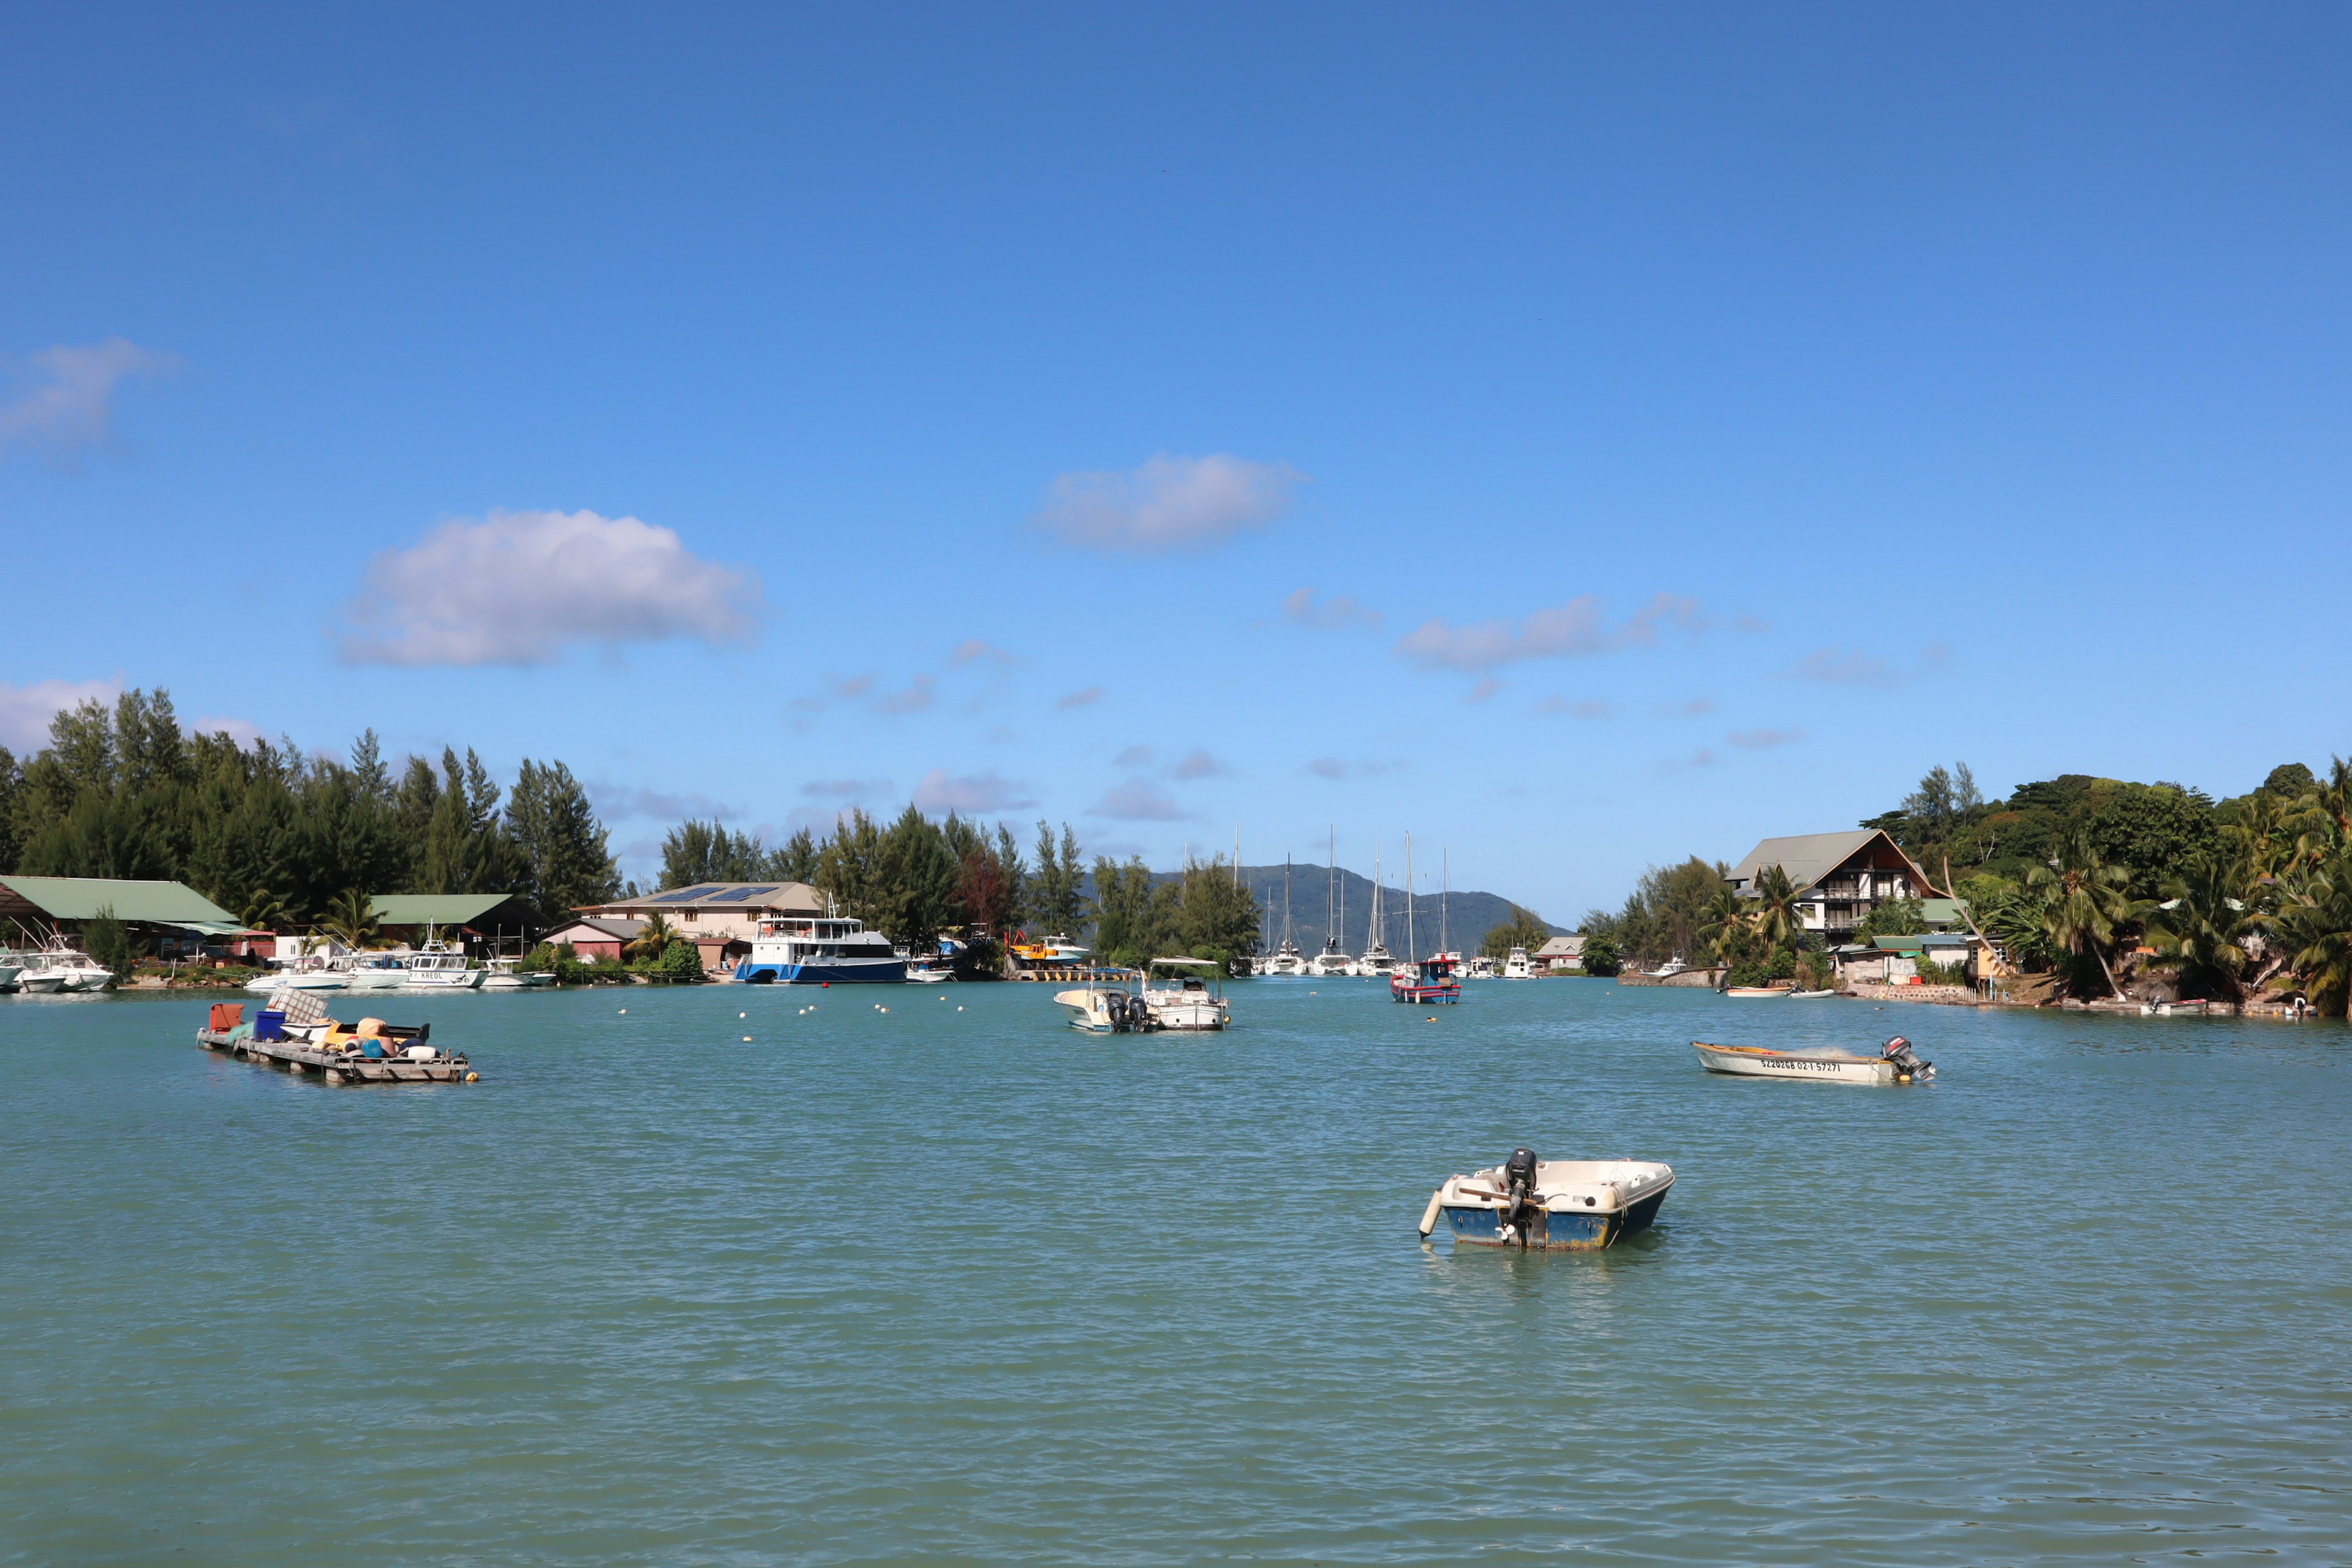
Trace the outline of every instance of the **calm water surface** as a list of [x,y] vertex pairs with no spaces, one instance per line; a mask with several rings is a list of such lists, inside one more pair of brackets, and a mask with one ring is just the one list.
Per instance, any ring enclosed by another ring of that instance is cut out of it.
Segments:
[[[463,1089],[328,1089],[195,1050],[202,1003],[132,997],[1,999],[0,1562],[276,1564],[1328,1562],[1941,1563],[2352,1560],[2352,1104],[2343,1026],[2010,1015],[1839,1002],[1753,1004],[1583,981],[1479,984],[1433,1024],[1360,983],[1263,981],[1234,987],[1241,1029],[1210,1041],[1085,1037],[1062,1026],[1046,987],[860,990],[706,989],[374,1000],[474,1056],[486,1081]],[[1664,1158],[1680,1176],[1655,1230],[1606,1255],[1518,1256],[1418,1243],[1412,1228],[1433,1185],[1522,1142],[1546,1155]],[[1868,1044],[1900,1026],[1944,1076],[1914,1090],[1732,1081],[1702,1074],[1685,1041]]]

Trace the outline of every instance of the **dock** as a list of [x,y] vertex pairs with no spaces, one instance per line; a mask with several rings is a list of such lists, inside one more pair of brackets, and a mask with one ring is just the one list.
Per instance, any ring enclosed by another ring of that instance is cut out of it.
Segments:
[[471,1082],[478,1079],[464,1056],[445,1056],[425,1062],[393,1057],[372,1058],[322,1050],[296,1040],[257,1041],[249,1037],[232,1038],[230,1031],[198,1030],[196,1039],[202,1047],[291,1072],[319,1074],[330,1084],[361,1083]]

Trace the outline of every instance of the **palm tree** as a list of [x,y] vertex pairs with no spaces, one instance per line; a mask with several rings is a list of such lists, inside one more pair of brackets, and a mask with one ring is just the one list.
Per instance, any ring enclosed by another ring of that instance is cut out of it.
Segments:
[[2148,914],[2147,940],[2158,952],[2158,963],[2178,969],[2185,979],[2192,975],[2218,982],[2233,1001],[2243,998],[2243,971],[2250,955],[2244,940],[2259,930],[2260,915],[2247,893],[2241,867],[2221,857],[2200,857],[2182,873],[2168,877],[2161,885],[2166,899]]
[[1755,882],[1756,904],[1749,917],[1750,928],[1768,951],[1793,944],[1802,929],[1802,919],[1796,906],[1797,891],[1783,867],[1776,862],[1761,868]]
[[2304,978],[2306,994],[2314,1006],[2324,1014],[2344,1014],[2352,996],[2352,850],[2347,850],[2306,877],[2280,905],[2273,921],[2294,955],[2292,963]]
[[1719,888],[1702,917],[1699,933],[1707,942],[1718,961],[1727,966],[1733,963],[1746,946],[1749,931],[1747,912],[1734,891],[1727,885]]
[[656,957],[666,952],[670,943],[677,939],[677,934],[669,924],[663,911],[656,910],[648,914],[639,935],[628,943],[625,951],[641,957]]
[[264,888],[250,892],[244,902],[239,918],[243,926],[249,930],[276,932],[297,922],[297,916],[282,899]]
[[356,888],[347,889],[331,901],[320,929],[346,948],[355,952],[382,945],[381,926],[371,898]]
[[2042,927],[2053,944],[2074,956],[2077,963],[2086,954],[2096,962],[2112,996],[2121,997],[2102,948],[2113,941],[2116,927],[2135,917],[2140,910],[2124,892],[2130,873],[2124,867],[2105,865],[2090,844],[2087,834],[2078,829],[2067,841],[2062,858],[2032,870],[2028,886],[2041,889]]

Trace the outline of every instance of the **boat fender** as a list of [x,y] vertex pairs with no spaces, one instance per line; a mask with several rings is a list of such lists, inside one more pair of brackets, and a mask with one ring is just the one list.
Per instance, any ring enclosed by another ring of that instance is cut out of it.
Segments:
[[1444,1187],[1433,1192],[1419,1225],[1418,1233],[1424,1239],[1430,1236],[1440,1215]]

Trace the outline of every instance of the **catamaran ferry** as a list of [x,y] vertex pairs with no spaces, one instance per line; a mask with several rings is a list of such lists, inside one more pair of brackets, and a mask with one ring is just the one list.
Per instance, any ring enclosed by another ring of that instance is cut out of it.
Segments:
[[866,931],[857,919],[779,916],[760,920],[750,957],[740,962],[735,971],[736,981],[753,984],[903,983],[907,965],[884,934]]

